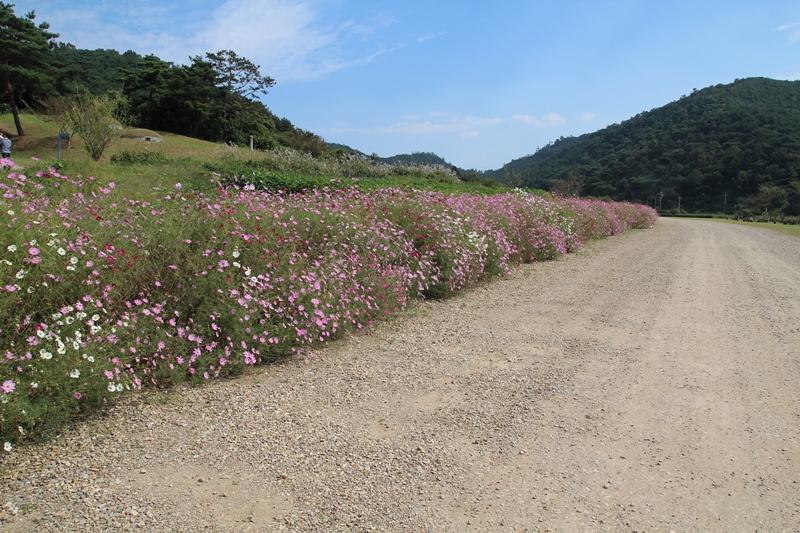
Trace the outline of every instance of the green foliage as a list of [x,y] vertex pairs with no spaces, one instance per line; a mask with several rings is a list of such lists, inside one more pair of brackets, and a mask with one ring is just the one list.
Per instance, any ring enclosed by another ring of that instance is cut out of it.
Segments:
[[116,50],[106,49],[86,50],[77,48],[73,45],[65,43],[59,43],[53,50],[53,60],[64,69],[63,78],[60,84],[62,94],[72,94],[79,88],[86,88],[91,94],[100,95],[116,91],[122,91],[123,87],[122,80],[124,72],[132,70],[143,59],[138,53],[129,50],[122,54]]
[[98,161],[102,156],[106,148],[121,137],[122,132],[121,119],[121,111],[124,107],[124,101],[118,93],[96,96],[84,89],[79,91],[67,101],[65,108],[64,122],[69,131],[73,132],[83,139],[87,152],[93,161]]
[[110,161],[112,163],[122,165],[142,165],[167,164],[171,162],[171,158],[162,152],[147,150],[123,150],[111,156]]
[[[326,153],[321,157],[315,157],[306,151],[283,149],[266,152],[257,159],[245,159],[238,150],[231,149],[226,153],[221,154],[218,162],[211,162],[206,165],[207,169],[220,175],[225,179],[231,179],[235,176],[240,185],[252,185],[270,190],[279,190],[287,187],[293,190],[310,189],[333,179],[341,179],[351,185],[361,181],[360,186],[379,183],[389,186],[407,185],[422,188],[431,188],[439,184],[447,190],[459,184],[454,171],[437,166],[427,166],[421,165],[414,167],[388,165],[357,155],[339,151]],[[477,186],[469,185],[468,190],[474,190]],[[289,180],[286,184],[278,186],[284,180]],[[317,178],[325,178],[321,183]]]
[[[593,133],[578,137],[562,138],[530,155],[507,164],[503,169],[483,174],[510,184],[516,179],[526,186],[556,190],[570,180],[583,185],[582,194],[653,204],[657,196],[663,191],[662,209],[667,210],[679,207],[690,212],[732,212],[737,203],[741,209],[759,207],[765,203],[792,215],[800,213],[800,198],[794,199],[789,185],[800,178],[800,82],[779,81],[762,78],[752,78],[706,88],[669,104]],[[785,195],[771,193],[761,192],[761,186],[777,187],[786,191]]]
[[37,26],[34,22],[36,14],[32,11],[22,17],[16,16],[13,9],[14,5],[0,2],[0,66],[0,83],[6,90],[9,105],[13,114],[18,135],[25,136],[19,117],[19,106],[28,107],[25,98],[36,97],[53,91],[57,69],[52,62],[50,52],[58,35],[48,31],[50,24],[43,22]]

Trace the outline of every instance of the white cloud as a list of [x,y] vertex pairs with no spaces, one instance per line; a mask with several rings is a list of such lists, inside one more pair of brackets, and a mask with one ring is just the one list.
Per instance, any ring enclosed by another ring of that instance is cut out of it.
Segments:
[[431,33],[418,37],[417,38],[417,42],[420,43],[437,38],[443,35],[447,32],[441,32],[439,33]]
[[318,0],[207,0],[195,2],[175,3],[140,0],[136,2],[108,2],[104,0],[90,0],[70,6],[61,2],[42,0],[45,4],[39,18],[50,21],[56,31],[62,31],[61,40],[72,43],[82,49],[111,48],[121,51],[131,49],[143,54],[154,54],[163,59],[181,64],[188,63],[189,57],[229,49],[261,66],[261,72],[282,82],[291,80],[315,78],[331,72],[369,63],[401,46],[385,47],[378,44],[382,29],[398,24],[397,20],[386,14],[377,14],[362,20],[335,20],[335,14],[322,12],[331,6]]
[[776,28],[776,31],[785,32],[788,36],[789,42],[795,42],[800,40],[800,23],[789,23]]
[[[402,121],[391,126],[377,128],[376,131],[384,133],[406,133],[421,134],[454,133],[464,137],[478,137],[480,127],[494,125],[505,121],[500,118],[490,118],[468,115],[464,116],[450,115],[444,120],[431,121],[429,120],[421,121],[419,116],[402,117]],[[430,115],[437,117],[442,117],[447,115],[440,112],[431,112]]]
[[515,120],[519,121],[539,127],[553,127],[566,122],[566,119],[560,115],[555,113],[551,113],[539,118],[533,115],[523,114],[514,114],[512,118]]
[[583,114],[579,117],[583,120],[591,120],[595,118],[596,116],[596,114],[592,113],[586,113],[584,114]]

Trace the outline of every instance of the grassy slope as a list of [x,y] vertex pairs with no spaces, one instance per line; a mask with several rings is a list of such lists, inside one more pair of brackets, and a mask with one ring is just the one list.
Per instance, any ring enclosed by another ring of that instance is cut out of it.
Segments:
[[[114,181],[122,194],[130,198],[146,199],[171,188],[178,182],[190,187],[204,188],[212,177],[206,165],[229,167],[233,163],[271,158],[269,154],[210,142],[168,133],[135,128],[124,130],[123,137],[107,149],[101,161],[95,163],[89,158],[82,140],[76,137],[68,149],[62,140],[61,159],[58,163],[58,170],[67,176],[93,175],[106,181]],[[0,115],[0,129],[13,135],[12,159],[23,168],[31,165],[30,157],[36,157],[46,164],[56,164],[58,126],[36,115],[28,114],[20,116],[27,136],[16,138],[12,115]],[[438,190],[444,192],[504,192],[504,188],[487,188],[475,183],[458,183],[448,179],[443,182],[434,176],[419,176],[405,175],[380,178],[366,178],[359,186],[368,188],[409,186],[413,188]],[[171,161],[163,164],[133,165],[110,164],[110,158],[123,151],[132,152],[152,151],[163,153]],[[307,181],[299,171],[280,179]],[[144,136],[159,136],[164,142],[156,143],[136,139]],[[327,182],[337,176],[326,176],[315,180]]]
[[[81,139],[74,137],[68,149],[62,139],[60,167],[62,172],[68,175],[87,174],[96,175],[117,183],[124,194],[143,198],[155,189],[172,187],[176,182],[186,183],[187,178],[201,178],[204,172],[203,163],[219,159],[232,152],[246,153],[248,158],[258,158],[260,153],[177,135],[136,128],[125,129],[122,138],[109,147],[100,162],[92,162]],[[30,157],[36,157],[44,161],[55,162],[57,157],[58,126],[36,115],[22,114],[21,120],[27,136],[17,138],[12,114],[0,115],[0,130],[10,134],[13,142],[11,159],[24,169],[30,162]],[[112,165],[108,162],[113,155],[123,151],[155,151],[163,153],[173,159],[172,163],[161,165],[133,166]],[[136,139],[144,136],[156,136],[164,138],[161,144]]]

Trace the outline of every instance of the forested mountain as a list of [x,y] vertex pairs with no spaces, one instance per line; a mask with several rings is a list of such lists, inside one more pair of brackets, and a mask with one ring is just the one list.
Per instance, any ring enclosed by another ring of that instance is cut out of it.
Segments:
[[763,78],[750,78],[702,89],[671,103],[596,132],[576,137],[562,138],[526,157],[512,161],[499,170],[487,172],[482,175],[510,184],[560,191],[564,193],[596,196],[654,204],[662,193],[661,206],[665,210],[679,207],[690,212],[705,211],[718,212],[778,210],[795,215],[800,211],[800,81],[780,81]]

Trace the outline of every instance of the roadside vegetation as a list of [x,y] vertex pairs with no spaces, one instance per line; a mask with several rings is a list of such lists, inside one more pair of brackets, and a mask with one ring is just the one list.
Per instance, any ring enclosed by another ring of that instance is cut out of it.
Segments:
[[[506,274],[520,263],[553,259],[592,239],[654,224],[656,211],[641,205],[553,197],[460,181],[443,167],[395,167],[344,158],[313,159],[291,151],[253,152],[167,135],[158,147],[124,137],[105,161],[95,162],[75,143],[60,162],[31,156],[30,147],[21,146],[0,180],[0,306],[9,311],[0,317],[0,438],[9,451],[21,440],[50,436],[72,420],[102,409],[121,395],[147,387],[167,387],[181,383],[198,383],[240,372],[245,368],[298,354],[309,355],[350,330],[365,328],[398,312],[416,298],[444,298],[475,283]],[[30,144],[52,154],[53,136],[44,135]],[[32,117],[29,130],[51,126]]]
[[56,40],[47,23],[34,24],[35,13],[17,17],[11,5],[0,2],[0,24],[18,33],[0,35],[5,59],[0,75],[8,97],[0,107],[0,131],[14,132],[12,158],[0,161],[0,333],[0,439],[8,453],[22,440],[50,437],[73,420],[98,411],[126,393],[184,383],[197,384],[297,354],[309,355],[349,331],[367,327],[396,313],[418,298],[444,298],[473,284],[507,274],[520,263],[548,260],[578,248],[586,241],[654,224],[656,211],[641,205],[556,197],[532,190],[512,190],[486,177],[439,164],[434,155],[418,153],[391,161],[328,145],[321,138],[273,115],[257,97],[276,83],[246,59],[229,50],[192,57],[190,65],[177,65],[149,56],[105,50],[86,51]]

